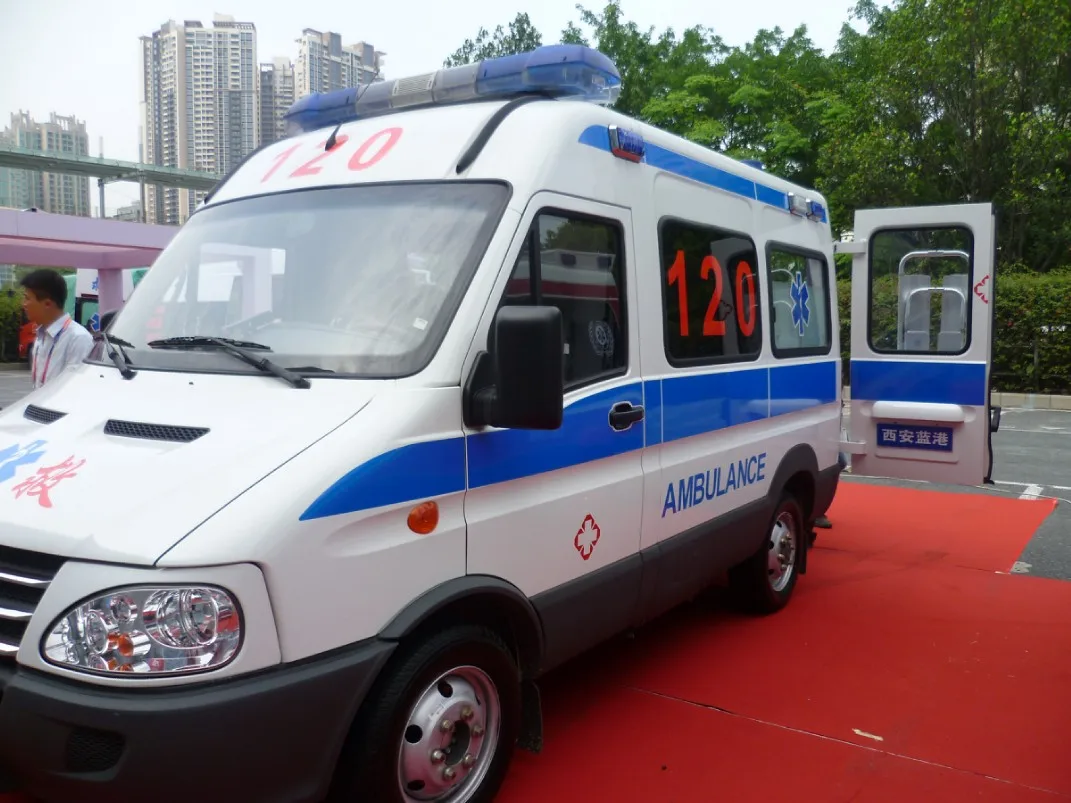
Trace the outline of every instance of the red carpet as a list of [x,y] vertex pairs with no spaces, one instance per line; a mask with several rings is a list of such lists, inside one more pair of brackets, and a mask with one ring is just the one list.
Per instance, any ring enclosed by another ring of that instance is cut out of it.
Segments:
[[743,618],[705,600],[664,618],[632,638],[608,645],[554,673],[544,684],[547,745],[540,756],[520,752],[498,803],[536,803],[555,798],[566,803],[705,803],[710,800],[750,803],[786,797],[809,803],[957,803],[964,801],[1051,803],[1071,800],[1071,583],[1005,574],[1055,503],[844,483],[830,514],[835,529],[821,532],[808,571],[788,609],[770,618]]
[[954,802],[980,800],[1025,803],[1071,799],[1071,768],[1066,747],[1071,737],[1071,584],[1005,574],[1055,503],[845,483],[830,514],[835,529],[821,532],[808,570],[790,607],[774,617],[752,619],[701,602],[559,671],[547,686],[546,749],[540,756],[521,753],[501,798],[504,803],[529,803],[548,798],[636,803],[695,803],[715,799],[751,803],[788,793],[800,801]]

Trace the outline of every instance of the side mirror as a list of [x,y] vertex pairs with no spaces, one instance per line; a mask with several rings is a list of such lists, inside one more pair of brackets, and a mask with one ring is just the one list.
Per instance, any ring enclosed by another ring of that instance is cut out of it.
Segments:
[[466,389],[466,423],[473,427],[488,426],[519,429],[552,430],[560,428],[563,417],[563,329],[560,309],[550,306],[507,306],[500,309],[495,318],[489,340],[489,353],[480,354]]

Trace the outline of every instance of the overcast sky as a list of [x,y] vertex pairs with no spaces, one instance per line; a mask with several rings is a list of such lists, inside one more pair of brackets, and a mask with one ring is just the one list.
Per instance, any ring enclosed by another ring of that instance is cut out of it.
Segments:
[[[364,40],[387,54],[383,74],[388,79],[437,69],[451,52],[481,28],[507,24],[518,11],[527,11],[547,44],[555,43],[567,22],[578,18],[573,0],[541,0],[528,6],[496,0],[349,2],[341,0],[126,0],[0,0],[0,49],[5,65],[0,71],[0,128],[7,126],[10,113],[21,109],[46,120],[50,112],[75,116],[87,122],[91,155],[98,155],[102,137],[105,156],[136,161],[138,155],[140,36],[150,34],[168,20],[199,20],[209,26],[215,12],[257,25],[258,61],[265,62],[276,56],[297,57],[296,38],[305,27],[340,33],[345,44]],[[723,0],[622,0],[625,16],[643,26],[681,30],[696,24],[708,25],[730,45],[744,44],[760,29],[778,26],[787,31],[805,23],[816,46],[831,51],[854,3],[850,0],[749,0],[745,3]],[[136,184],[109,185],[106,198],[109,211],[138,197]],[[601,0],[584,5],[601,9]]]

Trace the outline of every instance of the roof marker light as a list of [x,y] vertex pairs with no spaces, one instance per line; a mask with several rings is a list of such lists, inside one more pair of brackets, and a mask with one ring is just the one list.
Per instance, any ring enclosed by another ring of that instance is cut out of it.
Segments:
[[789,206],[788,210],[793,214],[804,216],[808,215],[810,206],[810,202],[804,197],[790,192],[787,197]]
[[610,148],[613,155],[626,160],[637,163],[643,160],[645,153],[645,142],[641,135],[611,124],[608,128],[610,143]]
[[395,110],[480,99],[508,98],[528,94],[573,98],[608,105],[616,100],[621,90],[621,77],[615,65],[607,56],[591,48],[578,45],[551,45],[525,53],[491,59],[422,75],[378,82],[365,86],[309,95],[297,101],[284,116],[288,135],[298,134]]
[[741,163],[750,167],[754,168],[758,170],[764,170],[764,165],[760,160],[754,159],[742,159]]

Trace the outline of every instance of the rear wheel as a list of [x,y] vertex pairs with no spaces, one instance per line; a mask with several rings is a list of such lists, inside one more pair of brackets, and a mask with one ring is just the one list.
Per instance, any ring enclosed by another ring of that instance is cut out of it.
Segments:
[[806,547],[803,538],[803,517],[799,504],[791,494],[784,494],[775,509],[763,543],[753,556],[730,571],[730,586],[737,600],[748,609],[757,613],[773,613],[784,607],[788,602],[796,585],[801,554]]
[[477,626],[459,626],[434,634],[411,648],[377,685],[369,707],[342,754],[333,799],[382,803],[490,803],[506,775],[519,729],[521,710],[520,673],[507,646],[493,631]]

